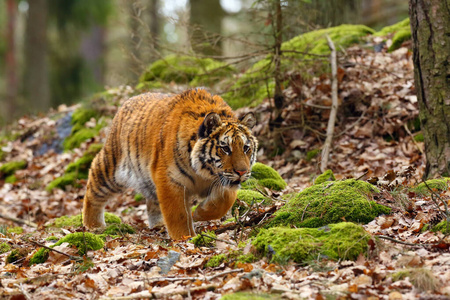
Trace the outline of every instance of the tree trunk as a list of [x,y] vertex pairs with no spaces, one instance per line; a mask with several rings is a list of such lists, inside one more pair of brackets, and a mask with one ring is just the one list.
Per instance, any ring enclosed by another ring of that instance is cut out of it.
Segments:
[[6,54],[5,68],[6,80],[6,94],[5,113],[3,113],[6,123],[10,122],[14,117],[16,112],[17,90],[17,63],[15,53],[16,52],[15,45],[16,10],[17,6],[17,2],[14,0],[7,0],[7,20],[6,39],[7,43]]
[[149,25],[151,38],[150,39],[153,54],[151,58],[151,62],[159,58],[156,55],[156,53],[159,49],[159,29],[160,31],[159,14],[158,12],[159,8],[159,0],[150,0],[149,11],[150,23]]
[[415,83],[419,106],[419,113],[425,146],[425,152],[427,160],[424,179],[441,175],[450,176],[450,4],[449,0],[409,0],[410,20],[413,42],[413,55]]
[[47,110],[50,106],[49,79],[47,49],[47,30],[48,4],[47,0],[34,0],[28,2],[29,6],[28,17],[26,26],[25,47],[24,91],[26,100],[31,110],[35,112]]

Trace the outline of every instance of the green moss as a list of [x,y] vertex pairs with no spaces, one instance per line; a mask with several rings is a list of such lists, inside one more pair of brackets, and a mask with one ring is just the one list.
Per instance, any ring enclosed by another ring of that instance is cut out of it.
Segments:
[[376,203],[371,198],[372,194],[380,191],[376,188],[367,182],[351,179],[342,181],[326,182],[309,187],[296,195],[284,206],[274,214],[275,216],[265,227],[271,227],[283,225],[286,226],[307,227],[312,228],[345,221],[349,222],[366,223],[371,221],[380,214],[391,212],[389,208]]
[[47,185],[46,190],[49,192],[56,188],[62,189],[64,190],[67,185],[71,185],[75,187],[80,187],[82,186],[77,183],[79,173],[75,172],[71,172],[73,173],[67,173],[60,177],[54,180]]
[[290,260],[299,263],[303,262],[309,258],[316,257],[319,255],[324,255],[331,259],[338,260],[354,260],[360,255],[367,251],[370,235],[364,231],[362,227],[353,223],[343,222],[344,223],[332,224],[324,228],[298,228],[294,229],[282,227],[275,227],[267,229],[262,229],[256,237],[253,244],[258,252],[265,256],[270,256],[271,260],[277,262],[286,262]]
[[306,161],[310,162],[313,158],[315,158],[320,151],[320,149],[314,149],[309,151],[308,151],[306,155]]
[[316,178],[314,182],[314,184],[320,184],[324,182],[335,181],[336,179],[332,171],[332,170],[329,169],[327,170]]
[[252,169],[252,173],[253,181],[251,178],[242,184],[242,189],[252,189],[258,186],[262,186],[271,189],[280,191],[286,188],[287,184],[278,173],[273,168],[258,162],[253,165]]
[[15,184],[14,183],[18,180],[15,175],[9,175],[9,176],[5,178],[5,183]]
[[0,178],[4,178],[14,174],[17,170],[25,169],[27,166],[27,161],[23,160],[19,161],[13,161],[5,163],[1,166],[0,167]]
[[16,226],[18,227],[11,227],[7,229],[7,232],[10,233],[18,234],[22,234],[24,230],[22,229],[24,228],[20,227]]
[[227,294],[223,295],[220,299],[223,300],[258,300],[277,299],[282,299],[281,295],[269,294],[262,294],[247,292],[236,292],[238,293]]
[[434,191],[441,192],[447,190],[450,186],[450,177],[442,177],[444,178],[436,179],[431,179],[426,181],[426,183],[423,182],[418,185],[416,186],[418,187],[413,188],[413,191],[420,195],[429,195],[431,194],[430,189]]
[[115,223],[110,225],[104,230],[103,234],[106,235],[118,235],[122,236],[128,233],[130,234],[134,234],[135,233],[135,229],[131,226],[128,224],[121,223],[119,224]]
[[[83,255],[87,253],[87,251],[99,250],[99,249],[103,248],[104,244],[103,240],[98,236],[89,232],[76,232],[67,235],[62,238],[57,242],[50,247],[52,248],[60,245],[66,242],[78,249],[78,254]],[[30,265],[37,264],[45,262],[48,258],[49,252],[51,250],[41,248],[31,257],[30,261]]]
[[26,256],[26,252],[22,251],[18,250],[20,249],[15,249],[10,252],[10,253],[6,258],[6,263],[13,263]]
[[270,199],[259,192],[258,191],[241,189],[242,190],[238,190],[237,195],[237,199],[247,204],[247,206],[243,205],[244,206],[239,206],[238,202],[234,203],[231,211],[234,213],[237,207],[239,209],[239,213],[240,215],[244,213],[248,208],[248,206],[250,206],[256,203],[258,203],[264,205],[268,204],[270,201]]
[[[61,228],[68,227],[79,227],[83,226],[82,223],[82,216],[83,215],[79,214],[71,217],[65,216],[64,216],[54,219],[53,222],[48,226],[51,227]],[[107,225],[117,224],[121,224],[122,223],[121,218],[109,212],[105,212],[104,215],[105,221]]]
[[[361,42],[365,36],[374,32],[372,29],[363,25],[341,25],[339,26],[313,31],[295,37],[290,40],[283,43],[282,48],[283,54],[281,64],[281,70],[285,73],[292,71],[301,72],[304,80],[311,76],[311,70],[317,70],[320,74],[328,69],[328,59],[321,60],[314,59],[314,63],[307,63],[312,57],[301,53],[307,53],[319,55],[326,55],[331,53],[327,43],[326,35],[329,35],[335,44],[336,49],[346,48],[353,44]],[[273,57],[269,55],[256,63],[243,74],[234,84],[231,88],[231,91],[223,95],[224,99],[234,108],[259,104],[262,100],[268,96],[267,91],[273,94],[274,88],[274,79],[267,79],[267,74],[273,74],[274,70]],[[289,86],[289,80],[283,84]]]
[[87,258],[88,259],[84,259],[82,262],[75,264],[74,269],[75,269],[75,273],[78,274],[83,273],[87,271],[95,266],[91,259]]
[[50,236],[45,239],[47,241],[57,241],[60,239],[58,237],[54,236]]
[[395,33],[395,34],[392,39],[392,43],[390,47],[388,48],[388,52],[392,52],[392,51],[396,50],[402,46],[403,42],[404,42],[411,39],[411,32],[409,26],[407,29],[403,29]]
[[245,263],[250,263],[254,262],[258,260],[256,256],[254,254],[250,253],[244,255],[240,255],[236,258],[236,262]]
[[216,234],[212,231],[208,231],[202,234],[205,234],[203,235],[199,234],[192,238],[190,241],[192,243],[196,246],[199,247],[214,247],[216,242]]
[[383,28],[379,31],[373,34],[375,36],[385,36],[389,34],[404,30],[410,28],[410,25],[409,18],[407,18],[402,21],[397,23]]
[[76,126],[77,125],[83,125],[87,122],[92,118],[98,119],[99,115],[98,111],[91,108],[81,107],[74,111],[72,115],[72,119],[71,121],[72,125]]
[[417,142],[424,142],[424,140],[423,133],[419,133],[414,136],[414,140]]
[[399,271],[391,275],[393,281],[397,281],[402,280],[409,278],[409,280],[414,286],[416,288],[420,291],[437,291],[440,285],[439,281],[436,277],[431,270],[424,268],[413,268],[411,269],[407,269]]
[[212,256],[208,261],[205,266],[206,267],[213,267],[211,268],[217,267],[222,264],[222,263],[226,261],[227,257],[225,254],[220,254],[218,255]]
[[73,113],[71,122],[73,127],[70,135],[64,140],[63,144],[64,150],[70,150],[78,147],[85,141],[98,135],[99,131],[106,125],[104,122],[98,122],[94,128],[86,128],[84,124],[92,118],[94,118],[98,121],[100,114],[96,109],[84,107],[81,107]]
[[440,222],[431,229],[431,231],[435,232],[439,231],[445,234],[450,234],[450,227],[447,227],[447,220],[443,220]]
[[11,250],[11,246],[8,243],[4,242],[0,244],[0,254],[3,254]]
[[164,58],[156,61],[150,65],[148,69],[141,75],[139,82],[141,83],[160,80],[167,83],[171,82],[182,83],[191,83],[192,86],[196,86],[213,82],[230,73],[235,71],[234,68],[216,60],[208,58],[198,58],[190,56],[169,55]]
[[144,196],[142,194],[138,193],[134,196],[134,200],[137,202],[141,202],[140,201],[144,200]]

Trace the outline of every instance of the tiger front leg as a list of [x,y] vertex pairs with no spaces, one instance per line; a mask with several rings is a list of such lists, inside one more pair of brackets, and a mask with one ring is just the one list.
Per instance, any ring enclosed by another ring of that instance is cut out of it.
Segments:
[[207,197],[204,201],[199,204],[194,213],[194,221],[205,221],[210,220],[219,219],[225,215],[235,202],[237,195],[237,190],[226,190],[213,193]]
[[163,181],[158,184],[156,181],[158,199],[163,218],[170,237],[175,240],[180,240],[188,236],[195,236],[195,233],[192,219],[191,206],[189,202],[189,196],[185,190],[185,189],[165,183],[167,181]]

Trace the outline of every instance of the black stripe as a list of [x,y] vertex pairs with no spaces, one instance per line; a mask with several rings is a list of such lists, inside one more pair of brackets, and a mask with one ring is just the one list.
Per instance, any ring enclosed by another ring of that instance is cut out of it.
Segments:
[[195,183],[194,178],[189,174],[187,172],[180,164],[178,158],[179,157],[175,157],[175,163],[177,167],[181,174],[188,178],[194,185]]

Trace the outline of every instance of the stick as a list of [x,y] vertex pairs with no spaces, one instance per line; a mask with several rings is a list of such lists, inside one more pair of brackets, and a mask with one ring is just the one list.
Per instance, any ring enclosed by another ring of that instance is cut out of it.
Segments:
[[420,152],[422,154],[424,154],[423,150],[421,148],[417,142],[415,141],[414,137],[408,128],[406,124],[403,125],[403,126],[406,131],[411,138],[413,142],[417,148]]
[[23,238],[22,239],[23,241],[31,243],[40,247],[42,247],[49,250],[63,255],[69,257],[69,259],[77,261],[83,261],[83,258],[79,256],[73,256],[69,254],[63,252],[53,248],[49,247],[37,242]]
[[217,237],[210,236],[202,233],[201,233],[198,235],[209,238],[222,242],[232,245],[237,245],[236,243],[232,243],[232,242],[217,238]]
[[[260,220],[264,219],[267,214],[271,214],[275,212],[276,210],[276,206],[273,206],[268,210],[253,217],[249,220],[244,222],[243,226],[250,226],[256,224],[257,224],[261,221]],[[240,224],[232,224],[215,230],[215,233],[218,234],[222,233],[226,231],[236,229],[234,228],[240,227]]]
[[326,140],[323,147],[321,163],[321,169],[322,174],[327,168],[329,155],[332,142],[335,124],[337,111],[338,107],[338,92],[337,71],[336,50],[334,44],[329,36],[327,35],[328,46],[330,47],[331,51],[330,59],[331,63],[332,75],[332,103],[330,115],[327,128],[327,135]]
[[409,246],[418,247],[433,246],[430,244],[415,244],[402,241],[398,240],[395,239],[387,236],[379,235],[377,235],[375,236],[384,239],[389,240],[393,242]]
[[26,225],[35,228],[39,227],[38,226],[37,224],[33,222],[20,219],[14,217],[8,216],[1,214],[0,213],[0,218],[1,218],[12,221],[16,223]]

